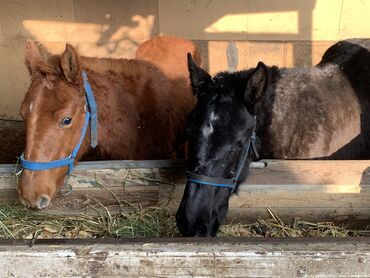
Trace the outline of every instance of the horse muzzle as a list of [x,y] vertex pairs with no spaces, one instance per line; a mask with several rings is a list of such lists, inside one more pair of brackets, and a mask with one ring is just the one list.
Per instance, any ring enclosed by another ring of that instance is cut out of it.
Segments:
[[45,195],[41,195],[40,197],[35,199],[31,201],[29,201],[20,196],[19,197],[20,202],[26,207],[30,209],[41,210],[46,208],[50,205],[51,201],[51,198]]

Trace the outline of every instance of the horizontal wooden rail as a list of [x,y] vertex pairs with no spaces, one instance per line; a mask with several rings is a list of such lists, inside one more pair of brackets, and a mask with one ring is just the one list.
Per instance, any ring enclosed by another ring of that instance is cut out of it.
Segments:
[[[365,226],[370,224],[370,161],[286,160],[266,160],[253,163],[251,167],[250,176],[240,187],[239,193],[231,198],[230,205],[229,218],[247,222],[254,221],[259,218],[270,217],[265,207],[271,207],[284,221],[298,217],[313,221],[335,221],[353,223]],[[97,213],[90,206],[98,203],[104,205],[113,213],[118,212],[122,209],[116,201],[124,201],[124,205],[129,209],[128,203],[150,206],[159,204],[168,206],[172,213],[176,213],[186,182],[185,171],[186,161],[99,161],[80,163],[68,182],[73,186],[74,190],[70,196],[56,196],[52,206],[44,212],[51,213],[74,214],[83,212],[89,214]],[[0,170],[0,202],[13,202],[17,199],[16,186],[14,175],[14,165],[1,165]]]
[[36,241],[31,248],[25,241],[0,241],[0,272],[3,276],[12,277],[56,277],[85,276],[92,277],[109,276],[132,277],[263,277],[367,277],[370,272],[370,244],[369,239],[293,239],[229,239],[225,238],[207,239],[192,239],[150,239],[142,240],[138,239],[104,240],[44,240]]

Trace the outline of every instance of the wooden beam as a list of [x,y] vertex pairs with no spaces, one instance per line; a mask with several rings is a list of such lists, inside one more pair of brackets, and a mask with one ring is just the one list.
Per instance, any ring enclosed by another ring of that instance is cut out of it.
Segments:
[[[153,168],[160,169],[165,169],[184,168],[188,165],[186,160],[110,160],[108,161],[83,161],[76,165],[75,171],[88,170],[109,169],[113,170],[126,169],[149,169]],[[7,174],[13,174],[15,171],[20,170],[20,167],[13,164],[0,164],[0,173]],[[252,162],[250,166],[252,168],[260,168],[265,166],[265,162],[261,161],[259,162]]]
[[349,240],[311,239],[211,239],[207,238],[199,239],[192,239],[148,240],[135,239],[111,240],[90,240],[76,241],[70,240],[36,241],[32,247],[23,243],[0,241],[0,267],[2,275],[7,277],[78,276],[98,277],[103,276],[138,277],[268,277],[367,277],[370,270],[370,240],[353,239]]
[[[298,217],[310,221],[342,221],[353,224],[366,226],[370,221],[370,161],[298,161],[294,160],[282,161],[267,160],[252,164],[250,175],[246,181],[241,185],[238,195],[233,196],[230,202],[229,219],[245,222],[255,221],[259,218],[270,217],[265,207],[270,207],[286,222]],[[59,196],[54,200],[53,205],[45,212],[50,213],[77,214],[81,212],[91,214],[95,213],[90,206],[99,203],[110,209],[112,213],[120,212],[121,208],[116,200],[147,206],[160,204],[168,206],[171,212],[175,213],[180,203],[186,182],[184,161],[140,161],[136,162],[118,161],[81,163],[69,180],[74,189],[73,193],[68,196]],[[15,180],[11,170],[14,166],[5,166],[0,174],[0,202],[8,202],[16,200]]]
[[[143,207],[159,205],[159,187],[162,186],[173,188],[177,180],[184,183],[184,176],[186,161],[162,160],[158,161],[105,161],[81,162],[75,169],[74,173],[69,177],[68,182],[73,188],[73,192],[67,196],[58,195],[54,198],[50,207],[42,212],[50,214],[76,215],[82,213],[95,216],[108,208],[111,214],[130,211],[133,205],[139,204]],[[14,174],[15,165],[0,165],[0,203],[13,203],[19,198],[16,189],[17,180]],[[260,162],[255,162],[252,167],[264,167],[264,164]],[[101,210],[103,205],[105,208]],[[99,209],[99,211],[91,207]]]
[[[231,198],[229,205],[229,218],[247,222],[255,221],[259,218],[270,217],[266,207],[270,207],[285,221],[290,221],[294,218],[301,218],[311,221],[340,221],[349,222],[356,226],[370,223],[370,161],[298,161],[294,160],[282,161],[265,161],[265,167],[257,169],[251,169],[249,177],[239,188],[239,193]],[[181,181],[177,179],[175,188],[160,186],[160,199],[162,203],[167,205],[173,213],[177,210],[184,190],[185,179]]]
[[[162,178],[159,169],[135,169],[137,168],[119,170],[106,168],[104,169],[97,167],[98,169],[90,170],[78,169],[69,177],[68,182],[73,188],[72,194],[65,196],[58,194],[53,200],[51,206],[42,212],[50,214],[54,214],[75,215],[81,213],[96,216],[107,209],[113,214],[122,212],[122,208],[126,212],[133,208],[131,206],[139,204],[144,207],[157,205],[159,198],[159,184],[170,182]],[[13,174],[0,174],[0,203],[13,203],[18,199],[18,195],[16,191],[16,180]]]

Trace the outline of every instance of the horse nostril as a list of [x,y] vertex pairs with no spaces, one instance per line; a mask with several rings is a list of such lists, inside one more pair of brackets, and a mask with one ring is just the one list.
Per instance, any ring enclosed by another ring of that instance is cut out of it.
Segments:
[[41,197],[39,201],[39,209],[43,209],[45,208],[49,205],[50,199],[50,198],[44,195],[42,196]]

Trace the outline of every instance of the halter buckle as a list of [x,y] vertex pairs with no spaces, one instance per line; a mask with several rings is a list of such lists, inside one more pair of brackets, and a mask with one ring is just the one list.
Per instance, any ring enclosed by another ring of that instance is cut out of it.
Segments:
[[59,193],[60,195],[65,196],[66,196],[72,193],[73,189],[71,185],[68,183],[68,179],[69,178],[65,179],[63,186],[60,188]]

